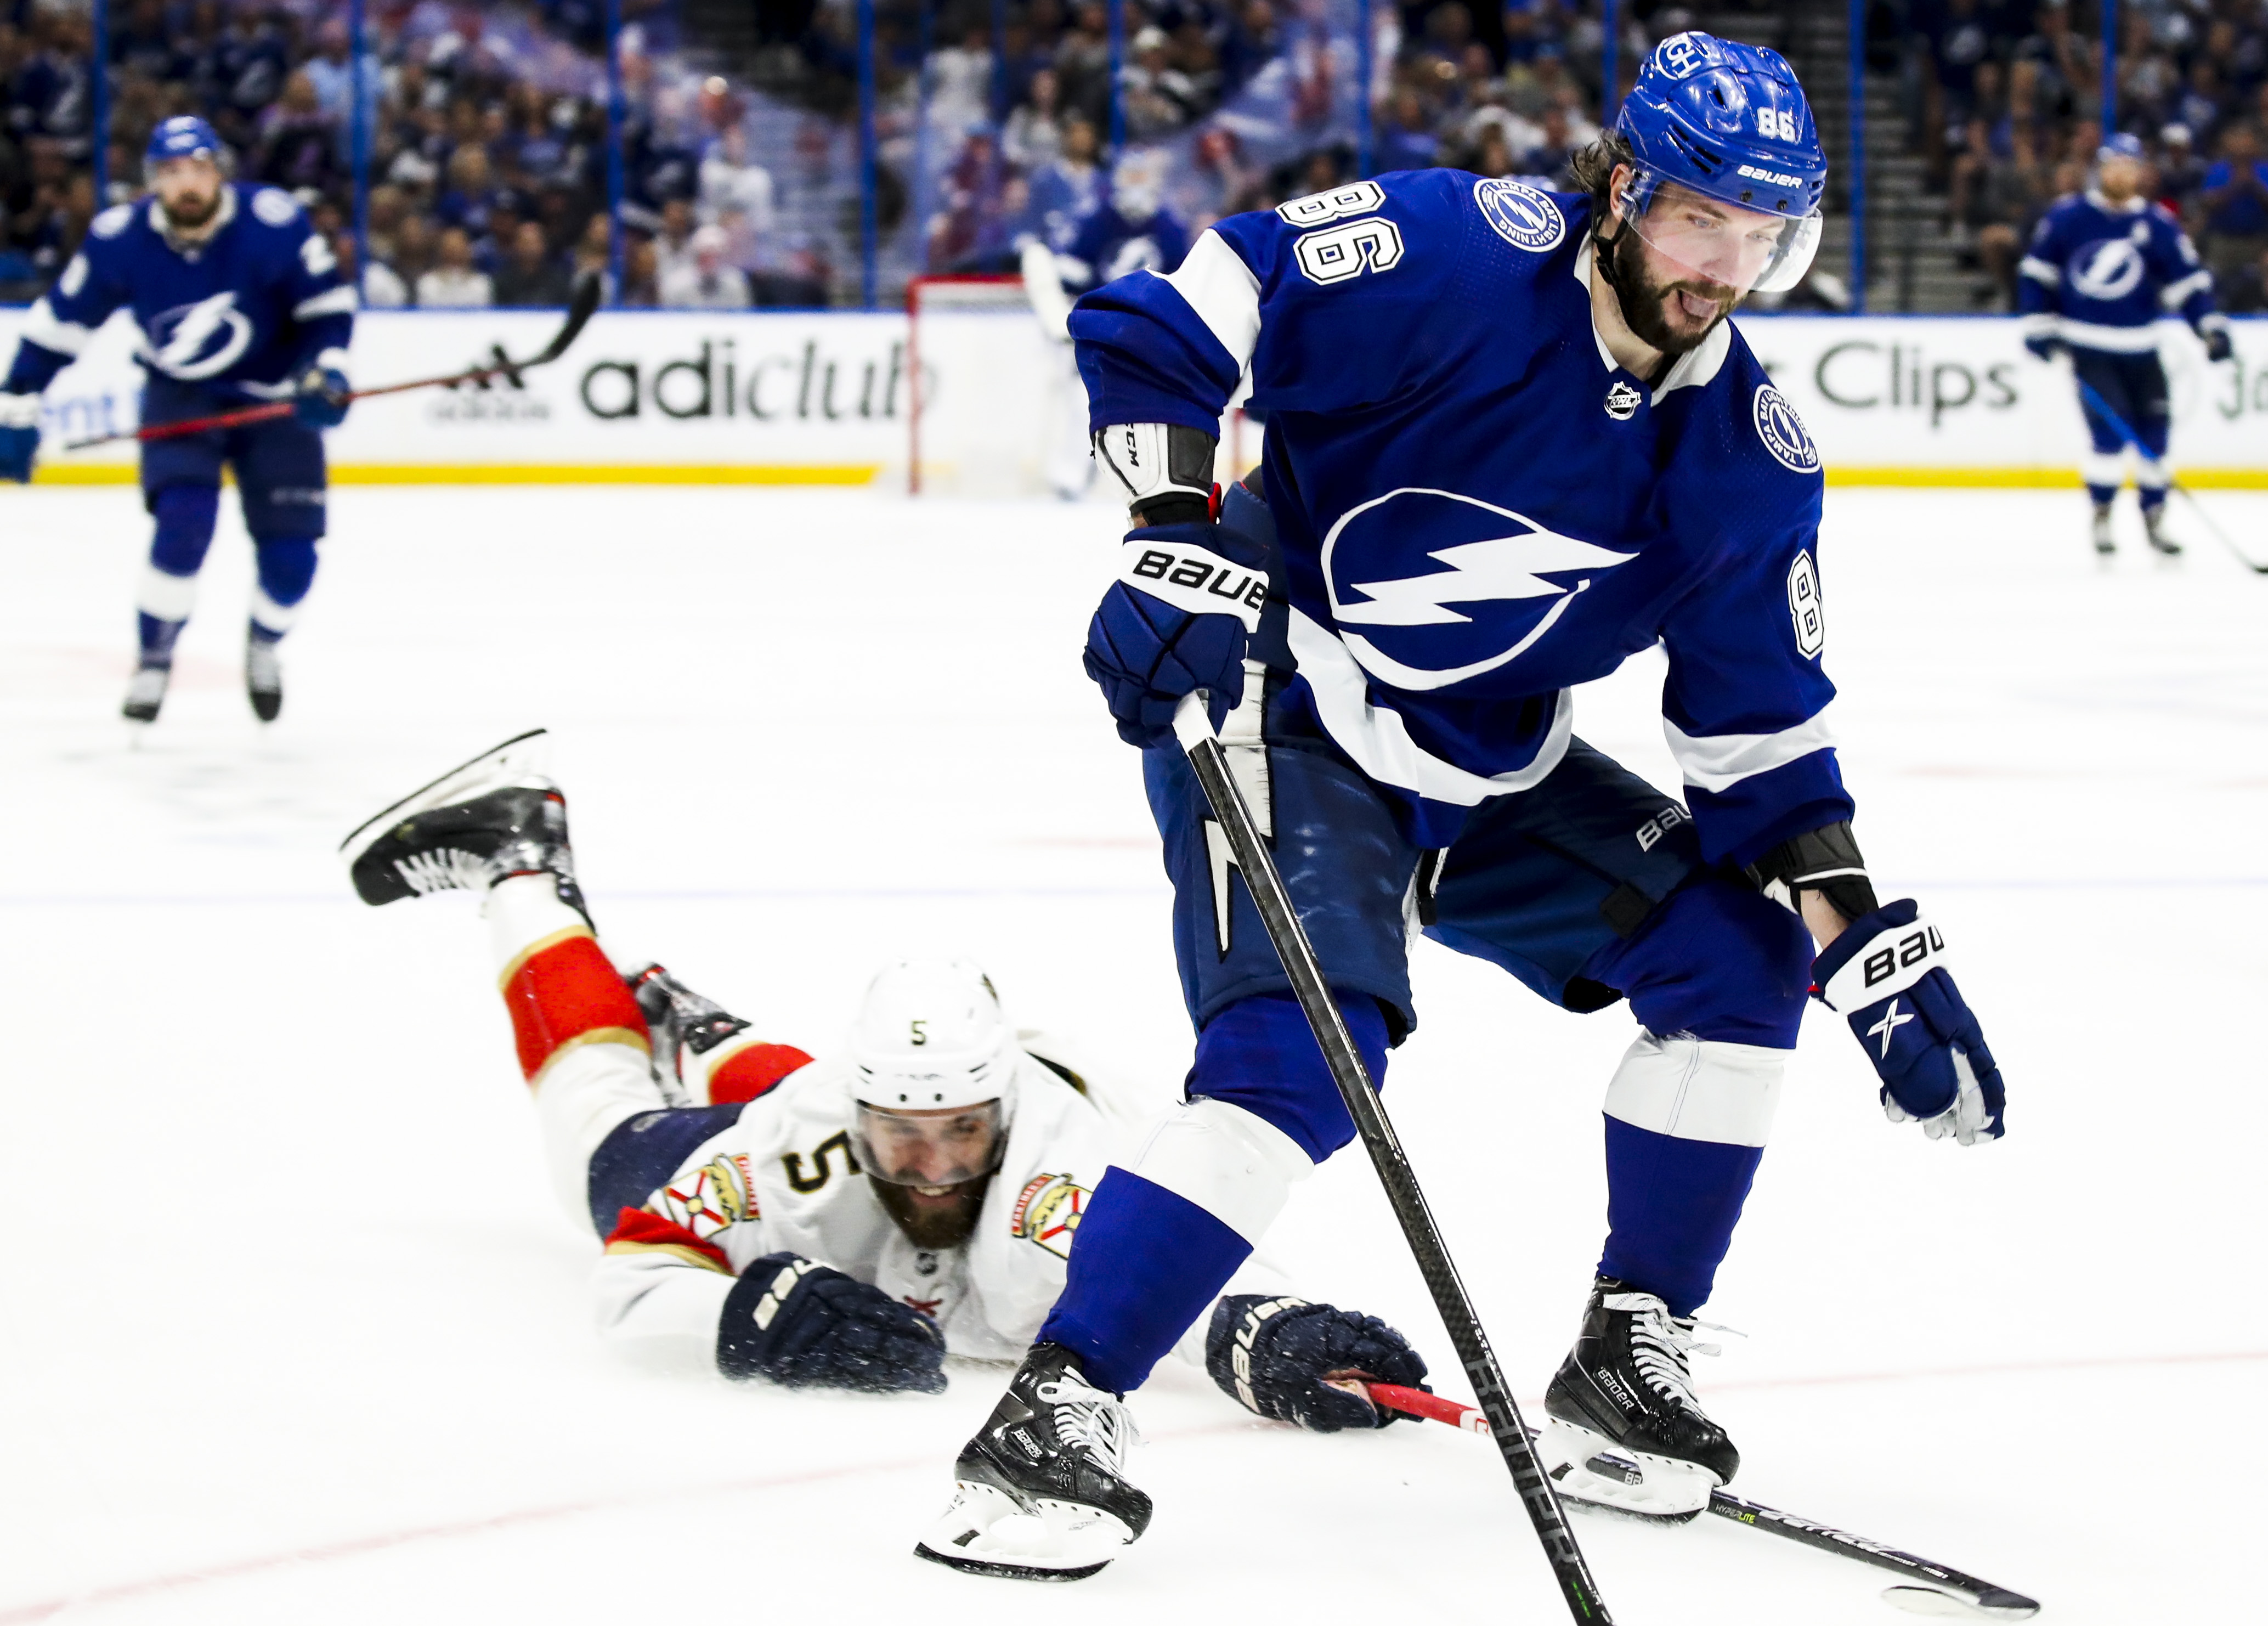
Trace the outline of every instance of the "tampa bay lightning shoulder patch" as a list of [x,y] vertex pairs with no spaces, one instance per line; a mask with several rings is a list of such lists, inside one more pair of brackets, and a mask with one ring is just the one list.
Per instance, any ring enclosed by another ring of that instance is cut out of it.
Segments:
[[1476,183],[1474,197],[1486,221],[1499,236],[1515,247],[1532,253],[1544,253],[1557,247],[1565,238],[1566,220],[1556,203],[1543,192],[1523,182],[1504,179],[1486,179]]
[[1822,464],[1820,454],[1794,410],[1777,388],[1767,383],[1757,388],[1753,399],[1752,413],[1755,427],[1765,448],[1777,462],[1797,474],[1816,473]]

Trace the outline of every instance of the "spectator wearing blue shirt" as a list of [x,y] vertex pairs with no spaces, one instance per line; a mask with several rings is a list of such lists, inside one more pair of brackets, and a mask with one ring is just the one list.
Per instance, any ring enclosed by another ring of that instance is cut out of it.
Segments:
[[2221,141],[2222,159],[2206,171],[2199,193],[2205,216],[2205,259],[2218,278],[2232,283],[2268,248],[2268,164],[2261,160],[2258,135],[2247,124],[2231,125]]

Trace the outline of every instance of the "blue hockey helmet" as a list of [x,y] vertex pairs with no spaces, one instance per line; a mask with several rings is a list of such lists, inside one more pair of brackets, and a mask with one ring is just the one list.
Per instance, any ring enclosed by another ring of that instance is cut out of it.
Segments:
[[210,124],[202,117],[184,115],[166,119],[154,127],[144,152],[145,174],[169,160],[202,155],[226,169],[230,152]]
[[[1786,290],[1802,279],[1817,248],[1827,161],[1811,109],[1793,69],[1779,53],[1693,31],[1669,37],[1650,53],[1620,111],[1615,131],[1630,147],[1635,176],[1617,199],[1634,223],[1646,215],[1662,182],[1670,182],[1724,205],[1786,218],[1764,262],[1744,287],[1763,292]],[[1661,248],[1655,233],[1640,225],[1638,233]]]
[[2096,163],[2115,159],[2126,159],[2137,162],[2146,162],[2146,151],[2140,137],[2133,134],[2120,132],[2105,137],[2095,154]]

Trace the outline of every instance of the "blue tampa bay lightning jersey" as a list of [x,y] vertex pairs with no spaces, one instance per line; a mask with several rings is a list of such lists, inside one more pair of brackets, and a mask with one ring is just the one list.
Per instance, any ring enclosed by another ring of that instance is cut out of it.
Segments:
[[2111,352],[2142,352],[2158,347],[2152,324],[2169,313],[2178,313],[2193,327],[2201,327],[2213,310],[2213,277],[2170,212],[2139,198],[2114,205],[2096,191],[2060,201],[2043,218],[2021,264],[2019,305],[2029,331],[2050,333],[2077,347]]
[[1778,840],[1851,816],[1822,713],[1835,691],[1821,668],[1824,626],[1815,552],[1823,488],[1818,450],[1738,333],[1726,322],[1652,387],[1617,366],[1594,330],[1585,199],[1447,169],[1396,174],[1218,222],[1171,276],[1139,273],[1088,294],[1071,318],[1094,427],[1162,421],[1217,432],[1219,414],[1248,365],[1254,408],[1266,416],[1265,487],[1282,546],[1296,698],[1369,778],[1399,795],[1422,845],[1447,845],[1472,805],[1541,783],[1568,748],[1572,686],[1602,676],[1659,639],[1667,648],[1664,720],[1707,855],[1746,863]]
[[177,248],[166,232],[163,213],[154,198],[114,207],[95,218],[83,244],[48,292],[30,308],[6,388],[10,393],[36,393],[91,343],[97,329],[121,307],[129,309],[143,336],[136,358],[151,372],[228,395],[274,400],[292,393],[294,379],[318,360],[342,368],[356,307],[355,290],[342,280],[329,247],[289,195],[276,188],[231,184],[221,194],[222,221],[212,235],[193,247]]
[[1087,287],[1117,279],[1138,270],[1171,272],[1182,263],[1188,249],[1187,230],[1172,214],[1161,209],[1136,223],[1123,217],[1108,203],[1083,221],[1066,252],[1073,264],[1064,268],[1073,286]]

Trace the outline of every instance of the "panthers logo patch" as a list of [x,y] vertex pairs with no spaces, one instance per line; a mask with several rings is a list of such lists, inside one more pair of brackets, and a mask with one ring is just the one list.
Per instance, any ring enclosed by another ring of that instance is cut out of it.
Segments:
[[1089,1193],[1067,1174],[1042,1174],[1035,1177],[1022,1190],[1012,1209],[1010,1223],[1011,1233],[1062,1258],[1067,1258]]

